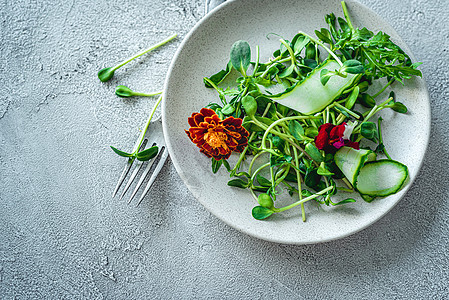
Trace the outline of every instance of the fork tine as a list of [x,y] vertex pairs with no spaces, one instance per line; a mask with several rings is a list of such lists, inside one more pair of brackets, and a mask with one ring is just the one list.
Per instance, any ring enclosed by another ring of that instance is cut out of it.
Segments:
[[148,161],[148,163],[136,186],[129,200],[128,199],[128,204],[130,203],[138,191],[141,185],[142,185],[145,178],[148,174],[153,164],[156,157]]
[[[141,162],[138,167],[136,167],[133,171],[120,197],[120,201],[123,198],[126,193],[136,177],[138,173],[142,168],[143,166],[143,162]],[[147,143],[147,139],[146,141],[145,139],[140,150],[144,149]],[[153,142],[153,146],[155,145]]]
[[[127,164],[123,170],[118,182],[114,190],[112,197],[115,197],[119,189],[123,183],[132,166],[134,162],[134,159],[128,159]],[[140,148],[140,150],[144,149],[148,141],[146,140],[144,140]],[[138,144],[139,143],[136,143],[135,148],[137,148]],[[123,195],[119,198],[121,199],[123,196]]]
[[115,196],[117,193],[124,180],[128,173],[131,168],[132,165],[134,161],[133,159],[128,159],[127,164],[123,170],[120,177],[118,182],[114,190],[112,197],[116,197]]
[[160,159],[151,176],[136,206],[136,207],[140,205],[145,196],[151,188],[155,180],[163,166],[168,156],[168,152],[166,148],[162,147],[161,149],[162,153],[160,157]]
[[123,200],[122,199],[128,190],[132,183],[136,177],[138,173],[142,168],[143,167],[143,163],[140,163],[139,166],[134,169],[125,187],[120,196],[119,200]]

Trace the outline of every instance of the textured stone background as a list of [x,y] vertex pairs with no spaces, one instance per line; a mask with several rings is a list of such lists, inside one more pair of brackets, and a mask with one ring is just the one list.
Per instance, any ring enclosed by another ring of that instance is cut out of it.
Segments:
[[[448,219],[449,201],[449,109],[447,103],[449,96],[449,15],[446,0],[361,0],[389,21],[409,45],[418,60],[423,61],[422,69],[429,87],[433,117],[431,142],[419,177],[404,199],[385,217],[364,231],[339,241],[309,246],[287,246],[257,240],[231,229],[202,208],[184,186],[170,161],[166,163],[151,195],[137,209],[110,196],[123,162],[106,147],[111,144],[124,148],[132,144],[155,99],[122,100],[113,95],[116,84],[126,84],[136,90],[147,91],[161,89],[170,60],[183,36],[204,14],[205,2],[192,0],[112,1],[12,1],[2,0],[1,4],[0,111],[0,298],[91,299],[179,298],[346,299],[447,299],[449,291],[449,223]],[[119,71],[111,83],[101,84],[96,77],[97,72],[174,32],[178,32],[181,38]]]

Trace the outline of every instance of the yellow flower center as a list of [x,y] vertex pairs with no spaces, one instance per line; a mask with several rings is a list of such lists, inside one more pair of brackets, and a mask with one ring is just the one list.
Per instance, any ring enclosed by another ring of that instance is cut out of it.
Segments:
[[208,129],[208,131],[204,136],[205,141],[214,149],[222,147],[226,150],[228,149],[227,144],[226,146],[227,135],[223,132],[217,132],[213,130],[215,129]]

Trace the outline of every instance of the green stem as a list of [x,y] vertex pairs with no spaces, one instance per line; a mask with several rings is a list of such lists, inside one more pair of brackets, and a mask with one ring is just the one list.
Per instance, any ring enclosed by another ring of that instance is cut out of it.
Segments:
[[260,50],[258,44],[256,47],[256,63],[254,68],[253,77],[254,77],[257,71],[259,65],[260,55]]
[[[296,169],[295,169],[297,177],[299,201],[303,201],[302,194],[301,179],[301,175],[299,171]],[[301,207],[302,219],[304,223],[306,220],[304,204],[305,203],[301,203]],[[296,148],[293,148],[293,150],[295,158],[295,163],[297,167],[299,167],[299,163],[298,156]]]
[[374,98],[375,98],[384,92],[386,88],[390,86],[395,80],[393,77],[384,87],[373,96],[371,97]]
[[206,81],[221,95],[222,95],[222,93],[217,86],[216,86],[214,82],[212,82],[209,78],[205,77],[202,79]]
[[274,127],[280,123],[292,120],[314,119],[320,119],[320,117],[316,116],[292,116],[290,117],[286,117],[278,120],[274,122],[269,126],[267,128],[262,139],[262,147],[266,147],[265,146],[266,139],[269,133]]
[[343,10],[344,15],[349,27],[350,27],[352,31],[354,31],[354,27],[353,26],[350,18],[348,12],[346,4],[343,0],[341,3]]
[[251,175],[250,183],[251,182],[253,182],[257,174],[263,169],[269,166],[270,166],[270,162],[268,162],[266,163],[258,168],[258,169],[255,170],[254,174]]
[[178,35],[176,34],[174,34],[164,40],[146,49],[132,57],[124,61],[111,69],[114,71],[118,69],[131,61],[163,45],[167,43],[173,39]]
[[334,188],[332,187],[334,186],[330,186],[312,195],[294,203],[284,207],[280,208],[278,208],[276,212],[280,212],[285,211],[292,208],[304,203],[313,199],[323,194],[324,194]]
[[337,62],[342,68],[343,66],[343,64],[336,54],[326,46],[322,43],[319,41],[315,39],[309,35],[301,31],[299,31],[299,34],[301,34],[307,37],[313,42],[319,45],[325,49]]
[[150,114],[150,115],[146,124],[143,131],[142,132],[139,143],[138,143],[136,148],[134,150],[134,154],[137,154],[137,152],[140,148],[142,144],[145,137],[145,135],[148,129],[154,114],[158,106],[162,100],[163,96],[162,94],[158,99]]
[[293,51],[290,46],[284,39],[280,39],[280,41],[287,49],[290,55],[291,63],[293,65],[297,64],[296,63],[296,58]]
[[162,94],[162,91],[158,91],[160,92],[149,93],[145,93],[135,92],[132,94],[135,96],[139,96],[150,97]]
[[[239,167],[244,158],[249,147],[247,146],[240,155],[238,160],[235,166],[231,171],[231,174],[236,171]],[[263,117],[267,114],[270,108],[271,104],[269,102],[262,116]],[[248,140],[248,143],[250,143],[254,138],[256,134],[257,133],[253,132]]]
[[335,101],[335,106],[336,106],[342,110],[346,111],[347,113],[357,119],[360,119],[360,116],[350,110],[344,106],[336,102]]
[[262,151],[258,153],[253,157],[253,160],[252,158],[251,162],[248,169],[248,174],[251,174],[252,168],[254,164],[258,157],[265,153],[266,152]]
[[342,180],[347,186],[351,191],[354,191],[354,189],[352,185],[347,178],[343,177],[345,178],[342,178]]
[[[383,141],[381,127],[381,123],[383,119],[380,116],[378,119],[378,134],[379,144],[383,144]],[[383,146],[383,150],[384,154],[388,157],[387,158],[391,160],[391,158],[387,151],[385,147],[385,145]]]

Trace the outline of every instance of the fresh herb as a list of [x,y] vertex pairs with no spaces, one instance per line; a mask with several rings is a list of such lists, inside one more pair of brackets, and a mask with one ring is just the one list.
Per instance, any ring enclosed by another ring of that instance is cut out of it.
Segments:
[[110,146],[113,151],[120,156],[127,157],[130,161],[134,161],[136,159],[142,161],[147,161],[153,158],[157,155],[158,151],[158,146],[156,145],[144,150],[141,150],[145,135],[148,129],[156,109],[162,100],[162,96],[160,96],[151,112],[147,122],[143,130],[142,131],[138,141],[135,146],[131,152],[126,152],[118,149],[112,146]]
[[103,82],[109,81],[114,75],[115,71],[133,60],[167,43],[173,39],[178,35],[174,34],[162,41],[152,46],[125,60],[117,65],[113,67],[108,67],[103,69],[98,72],[98,78]]
[[120,85],[116,87],[115,94],[120,97],[124,98],[136,96],[150,97],[162,94],[162,91],[158,92],[150,93],[145,93],[135,92],[133,91],[129,88],[123,85]]

